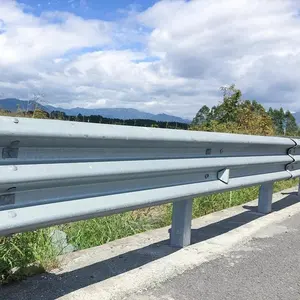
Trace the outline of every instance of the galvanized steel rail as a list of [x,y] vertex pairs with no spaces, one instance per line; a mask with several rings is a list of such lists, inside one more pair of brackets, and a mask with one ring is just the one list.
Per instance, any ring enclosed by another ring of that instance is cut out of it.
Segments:
[[2,151],[0,158],[0,235],[4,235],[31,230],[47,226],[112,214],[165,203],[173,202],[173,217],[170,242],[174,246],[182,247],[190,244],[192,202],[192,197],[261,184],[261,189],[258,208],[261,213],[271,212],[273,181],[300,177],[300,140],[288,138],[241,135],[109,125],[47,120],[39,120],[20,118],[0,117],[0,147]]

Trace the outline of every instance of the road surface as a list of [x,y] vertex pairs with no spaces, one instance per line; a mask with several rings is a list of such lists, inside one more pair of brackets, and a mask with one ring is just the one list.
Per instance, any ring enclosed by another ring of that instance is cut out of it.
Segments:
[[126,297],[129,300],[190,300],[194,299],[221,300],[261,300],[265,299],[272,300],[300,300],[300,213],[273,227],[271,227],[261,230],[254,235],[253,238],[237,251],[233,251],[216,259],[184,273],[162,284],[156,288],[144,291],[132,296]]

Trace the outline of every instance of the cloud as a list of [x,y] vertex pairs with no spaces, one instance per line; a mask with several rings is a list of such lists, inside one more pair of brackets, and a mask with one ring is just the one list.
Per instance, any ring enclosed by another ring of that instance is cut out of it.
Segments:
[[59,56],[73,49],[80,49],[84,47],[97,47],[105,45],[111,42],[111,27],[109,23],[98,20],[84,20],[79,17],[69,13],[55,12],[45,12],[40,17],[36,17],[28,13],[24,13],[21,6],[12,1],[8,1],[1,5],[0,18],[6,30],[0,37],[0,47],[1,51],[0,60],[0,65],[7,65],[49,58]]
[[[300,32],[299,3],[295,1],[277,0],[273,1],[265,0],[252,0],[200,1],[165,1],[157,3],[139,16],[139,20],[145,25],[150,26],[153,30],[149,38],[149,47],[153,53],[160,53],[163,65],[177,76],[194,79],[216,80],[221,84],[236,82],[249,97],[254,97],[268,105],[283,105],[288,108],[295,109],[300,109],[300,101],[296,99],[300,91],[297,83],[300,73],[295,70],[295,66],[299,65],[300,39]],[[199,98],[205,102],[203,95]],[[293,94],[294,98],[288,98]]]
[[300,110],[299,94],[300,30],[299,3],[295,0],[226,0],[162,1],[142,12],[131,10],[121,18],[110,22],[97,19],[86,19],[67,12],[45,11],[39,16],[34,15],[16,2],[3,0],[0,5],[0,92],[7,96],[26,98],[36,91],[43,91],[46,102],[67,107],[77,106],[92,107],[131,107],[157,113],[164,112],[191,118],[203,104],[212,105],[217,104],[220,99],[219,87],[225,84],[236,83],[246,97],[260,101],[266,106],[282,107],[293,110]]

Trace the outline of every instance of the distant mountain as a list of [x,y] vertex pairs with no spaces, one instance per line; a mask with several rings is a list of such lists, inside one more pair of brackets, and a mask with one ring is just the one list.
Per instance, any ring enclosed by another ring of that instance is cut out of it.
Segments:
[[14,112],[18,110],[16,109],[20,109],[26,111],[33,111],[36,106],[37,105],[43,109],[46,109],[44,110],[48,111],[46,108],[39,104],[34,101],[29,101],[21,100],[14,98],[8,98],[4,99],[0,99],[0,109],[8,110]]
[[112,108],[90,109],[82,108],[78,107],[69,109],[66,109],[49,105],[43,105],[39,104],[34,101],[29,101],[12,98],[8,98],[4,99],[0,99],[0,109],[8,110],[14,112],[19,108],[23,110],[33,110],[37,106],[46,111],[50,113],[52,111],[59,111],[64,112],[68,115],[75,116],[79,114],[86,115],[100,115],[106,118],[114,118],[126,120],[131,119],[147,119],[156,121],[171,122],[186,123],[190,123],[190,120],[170,115],[164,114],[153,114],[145,112],[130,108]]

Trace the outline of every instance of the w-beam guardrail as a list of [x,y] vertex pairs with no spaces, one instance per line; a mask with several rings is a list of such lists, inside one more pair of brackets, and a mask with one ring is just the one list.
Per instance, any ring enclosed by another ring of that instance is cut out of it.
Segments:
[[271,212],[273,182],[300,176],[300,140],[288,138],[243,135],[163,129],[95,124],[48,120],[39,120],[20,118],[0,117],[0,146],[2,150],[0,161],[0,235],[8,235],[52,225],[108,215],[166,203],[173,202],[173,216],[171,232],[171,245],[181,247],[190,244],[191,231],[192,199],[196,196],[209,194],[256,185],[261,185],[258,209],[261,213]]

